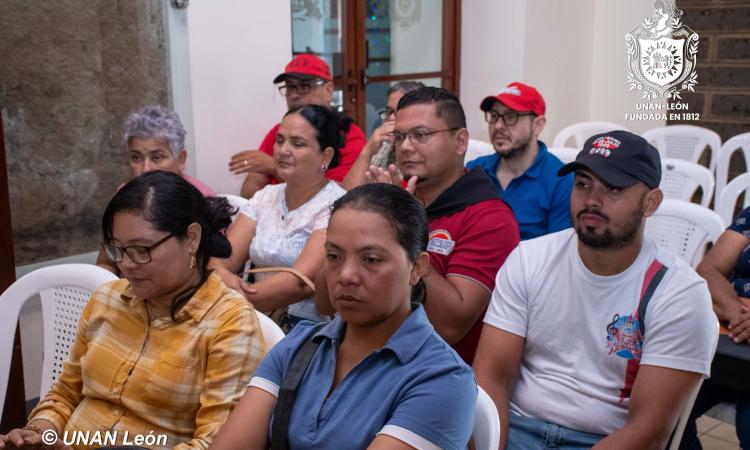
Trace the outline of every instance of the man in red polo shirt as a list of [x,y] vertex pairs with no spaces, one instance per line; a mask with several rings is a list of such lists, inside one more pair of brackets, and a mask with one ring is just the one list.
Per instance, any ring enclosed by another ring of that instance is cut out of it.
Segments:
[[[311,54],[300,54],[295,57],[273,81],[275,83],[285,83],[278,88],[281,94],[285,96],[288,108],[306,104],[315,104],[323,106],[330,106],[334,89],[329,66],[323,59]],[[272,156],[279,124],[277,124],[266,134],[257,151],[253,150],[242,151],[232,156],[229,165],[230,172],[237,174],[247,173],[241,192],[242,197],[249,198],[269,183],[276,183],[274,162]],[[327,171],[326,178],[341,183],[366,143],[366,136],[357,125],[352,123],[349,128],[344,146],[340,150],[341,160],[338,166]]]
[[[481,168],[465,171],[463,161],[469,139],[464,112],[456,96],[449,91],[441,88],[425,87],[404,95],[398,104],[394,131],[392,135],[398,167],[408,190],[426,206],[430,232],[428,247],[432,271],[423,278],[426,287],[425,310],[436,331],[452,346],[467,363],[471,364],[481,333],[483,317],[490,300],[496,274],[508,255],[520,242],[519,228],[512,211],[500,198],[491,180]],[[396,166],[391,166],[388,173],[372,166],[366,177],[371,181],[401,183]]]

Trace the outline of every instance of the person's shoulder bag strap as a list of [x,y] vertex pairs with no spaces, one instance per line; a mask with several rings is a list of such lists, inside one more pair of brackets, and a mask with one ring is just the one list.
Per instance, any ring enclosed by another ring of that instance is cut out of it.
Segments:
[[273,422],[271,432],[271,450],[288,450],[288,431],[291,414],[296,395],[296,390],[321,342],[321,339],[313,339],[326,323],[319,323],[314,329],[295,355],[292,361],[289,369],[281,384],[273,414]]
[[[648,305],[655,291],[667,272],[667,267],[663,265],[660,261],[654,259],[649,266],[644,277],[637,313],[639,332],[638,340],[642,349],[642,347],[646,332],[645,325],[646,312]],[[629,360],[627,364],[624,387],[620,391],[620,401],[630,397],[631,391],[640,366],[641,354],[640,350],[635,353],[635,357]]]

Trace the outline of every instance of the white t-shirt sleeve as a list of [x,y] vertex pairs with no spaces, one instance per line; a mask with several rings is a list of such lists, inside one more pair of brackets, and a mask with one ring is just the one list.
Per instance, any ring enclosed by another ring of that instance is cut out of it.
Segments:
[[528,291],[526,281],[526,272],[523,262],[523,245],[519,245],[510,254],[497,274],[495,285],[488,310],[484,318],[484,323],[522,337],[526,337],[529,314]]
[[257,222],[257,212],[259,208],[259,204],[262,200],[262,198],[267,191],[264,188],[254,194],[242,208],[239,212],[247,216],[251,219]]
[[[700,373],[708,377],[718,338],[718,322],[711,305],[710,295],[705,281],[697,277],[689,268],[677,266],[668,269],[669,280],[658,288],[647,308],[645,320],[645,334],[640,365],[651,365]],[[665,301],[656,301],[662,295]]]

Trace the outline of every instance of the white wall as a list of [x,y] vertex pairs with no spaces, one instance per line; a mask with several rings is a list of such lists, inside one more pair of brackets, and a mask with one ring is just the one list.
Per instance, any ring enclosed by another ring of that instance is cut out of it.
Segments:
[[193,130],[195,149],[196,176],[220,193],[239,193],[243,177],[229,175],[228,162],[231,155],[241,150],[257,148],[266,132],[279,121],[286,109],[286,102],[272,83],[273,78],[280,73],[291,58],[291,25],[289,1],[234,0],[192,0],[187,8]]
[[[624,121],[625,113],[636,113],[635,104],[644,101],[640,93],[628,91],[625,81],[628,70],[624,36],[632,31],[647,17],[654,12],[653,0],[596,0],[597,5],[594,21],[594,33],[596,37],[593,50],[593,59],[597,63],[592,67],[591,106],[591,117],[623,124],[631,131],[641,133],[658,126],[664,126],[666,121]],[[609,70],[598,70],[599,67],[605,67]],[[619,18],[615,21],[608,20],[613,17]]]
[[472,0],[462,2],[460,97],[466,113],[469,133],[472,138],[484,140],[488,140],[486,123],[478,105],[484,97],[496,94],[504,86],[513,81],[522,81],[524,77],[524,60],[526,41],[526,0]]
[[653,0],[473,0],[462,2],[461,72],[461,99],[467,113],[469,131],[473,138],[487,140],[487,129],[477,105],[484,96],[496,93],[511,81],[525,82],[538,88],[547,103],[547,124],[541,138],[549,144],[560,129],[573,123],[592,120],[605,120],[615,122],[637,132],[664,125],[664,121],[648,122],[625,121],[625,112],[635,112],[635,104],[641,101],[640,94],[628,92],[625,83],[627,71],[627,56],[625,50],[625,35],[639,25],[643,19],[653,11]]

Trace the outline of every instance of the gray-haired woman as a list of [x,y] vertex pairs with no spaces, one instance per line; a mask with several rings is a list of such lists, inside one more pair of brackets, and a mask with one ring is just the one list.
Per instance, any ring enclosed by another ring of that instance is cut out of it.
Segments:
[[[159,105],[153,105],[144,107],[130,114],[123,125],[123,139],[127,147],[128,155],[128,163],[131,171],[132,179],[152,170],[162,170],[178,174],[199,190],[204,197],[211,197],[217,195],[210,187],[198,180],[184,173],[187,152],[185,148],[185,138],[187,133],[177,113]],[[112,263],[102,250],[100,250],[96,264],[120,276],[118,266]],[[118,186],[118,190],[124,185]]]
[[215,196],[215,192],[210,187],[196,179],[184,173],[187,152],[185,148],[185,137],[187,133],[177,113],[159,105],[145,107],[133,113],[126,119],[123,129],[123,137],[128,149],[128,161],[133,178],[151,170],[163,170],[177,173],[194,186],[205,196]]

